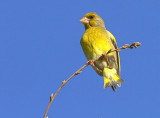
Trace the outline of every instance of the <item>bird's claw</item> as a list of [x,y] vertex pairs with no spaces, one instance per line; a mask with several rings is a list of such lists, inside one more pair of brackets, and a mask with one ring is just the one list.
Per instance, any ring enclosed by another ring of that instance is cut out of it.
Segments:
[[94,67],[95,67],[94,62],[93,60],[89,60],[88,63],[89,64]]

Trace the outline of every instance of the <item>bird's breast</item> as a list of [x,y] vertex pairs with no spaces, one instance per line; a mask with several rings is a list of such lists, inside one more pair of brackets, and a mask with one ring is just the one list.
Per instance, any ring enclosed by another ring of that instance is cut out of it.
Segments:
[[88,60],[93,59],[95,59],[101,56],[102,54],[103,53],[111,49],[111,46],[109,45],[110,43],[108,39],[110,38],[106,35],[106,33],[101,29],[96,28],[94,29],[95,28],[87,30],[86,30],[81,40],[81,45],[86,57],[87,57]]

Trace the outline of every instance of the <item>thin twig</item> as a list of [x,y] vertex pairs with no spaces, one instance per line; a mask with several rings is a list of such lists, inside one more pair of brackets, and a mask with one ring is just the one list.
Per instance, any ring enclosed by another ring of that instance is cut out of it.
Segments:
[[121,49],[125,49],[128,48],[133,49],[134,46],[136,48],[141,45],[139,42],[135,42],[135,43],[130,44],[132,45],[126,44],[125,45],[121,47],[116,49],[112,49],[107,52],[107,54],[108,54],[115,51],[121,51]]
[[[104,55],[100,56],[98,59],[92,60],[90,60],[83,66],[78,70],[71,76],[65,81],[66,80],[63,81],[61,86],[53,96],[53,92],[50,97],[50,101],[46,110],[45,115],[44,113],[44,118],[49,118],[47,117],[46,116],[51,104],[58,93],[67,82],[76,75],[80,74],[82,69],[83,69],[89,65],[91,65],[91,61],[93,64],[94,62],[99,60],[100,59],[104,57]],[[134,46],[136,48],[141,45],[139,42],[135,42],[137,43],[132,43],[131,45],[125,44],[125,45],[121,47],[116,49],[112,49],[107,52],[106,55],[112,52],[117,51],[121,51],[121,49],[125,49],[128,48],[132,49]],[[98,71],[98,68],[97,69]]]
[[53,92],[50,97],[50,101],[46,110],[45,115],[44,113],[44,118],[46,118],[47,113],[51,104],[53,101],[55,97],[65,84],[72,78],[76,75],[80,74],[82,69],[83,69],[89,65],[88,61],[84,66],[83,66],[70,77],[65,81],[66,80],[63,81],[61,86],[54,95],[53,97]]

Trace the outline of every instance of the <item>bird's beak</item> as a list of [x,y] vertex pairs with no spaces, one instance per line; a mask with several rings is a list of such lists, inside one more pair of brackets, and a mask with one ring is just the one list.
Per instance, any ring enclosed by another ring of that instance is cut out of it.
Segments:
[[89,23],[89,19],[85,17],[84,17],[79,21],[84,24],[88,24]]

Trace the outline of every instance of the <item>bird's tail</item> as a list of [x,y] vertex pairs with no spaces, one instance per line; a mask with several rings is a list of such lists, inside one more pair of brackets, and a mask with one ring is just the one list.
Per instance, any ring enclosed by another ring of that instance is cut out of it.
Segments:
[[116,86],[120,87],[122,82],[124,82],[124,80],[120,78],[115,69],[113,68],[114,69],[104,68],[103,72],[104,82],[104,89],[109,88],[107,87],[112,87],[112,88],[114,92],[116,90]]

